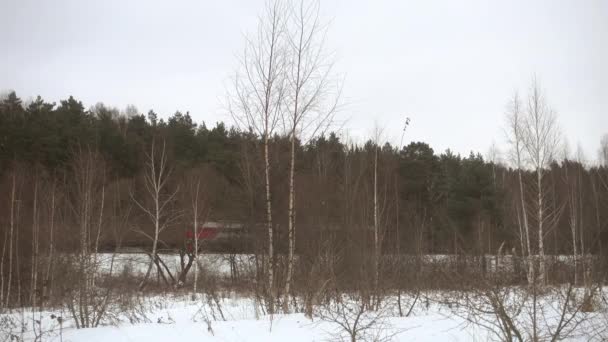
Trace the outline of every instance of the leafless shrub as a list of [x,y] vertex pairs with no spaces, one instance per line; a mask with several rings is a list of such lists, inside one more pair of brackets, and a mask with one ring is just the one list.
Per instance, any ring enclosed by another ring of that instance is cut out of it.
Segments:
[[342,255],[334,251],[332,238],[328,238],[317,248],[308,248],[309,253],[301,253],[299,261],[294,285],[294,308],[298,311],[297,302],[297,298],[302,299],[302,310],[308,318],[313,318],[313,308],[320,303],[330,301],[333,294],[329,288],[335,287],[334,280],[336,277],[336,265],[341,263]]
[[490,284],[486,282],[483,286],[444,294],[443,303],[448,305],[454,313],[472,324],[487,330],[490,336],[499,341],[556,341],[578,335],[589,318],[589,314],[583,311],[586,302],[585,295],[571,284],[561,286],[541,287],[535,284],[529,287],[505,286],[499,283]]
[[19,340],[19,336],[18,332],[22,329],[20,329],[21,325],[15,317],[11,315],[0,315],[0,342]]
[[45,312],[44,314],[34,309],[26,308],[22,308],[14,309],[9,312],[4,312],[0,317],[0,342],[11,341],[21,342],[24,341],[31,341],[36,342],[40,341],[57,340],[62,341],[63,317],[57,314]]
[[[103,161],[99,155],[87,148],[82,148],[77,151],[72,165],[73,181],[69,186],[69,207],[73,215],[73,224],[78,237],[78,253],[68,256],[68,262],[72,270],[70,274],[71,283],[66,283],[64,289],[67,295],[67,305],[77,328],[97,327],[101,322],[109,307],[112,288],[100,288],[96,282],[99,268],[98,251],[100,238],[104,229],[104,208],[106,201],[105,171],[103,165]],[[112,259],[110,269],[114,264]]]
[[317,306],[314,312],[314,316],[318,318],[323,322],[329,323],[334,327],[327,332],[331,341],[370,341],[379,342],[392,340],[396,335],[402,332],[394,328],[389,320],[391,307],[385,303],[376,306],[374,311],[370,309],[369,301],[369,297],[358,293],[356,294],[345,294],[341,295],[339,300],[332,301],[323,305]]

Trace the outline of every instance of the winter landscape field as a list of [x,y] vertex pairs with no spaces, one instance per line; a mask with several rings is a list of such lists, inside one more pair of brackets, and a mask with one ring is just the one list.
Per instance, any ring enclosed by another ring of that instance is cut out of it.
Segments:
[[[69,313],[61,310],[35,313],[35,319],[31,317],[32,311],[16,312],[9,316],[2,316],[3,321],[11,317],[16,327],[12,333],[19,340],[34,341],[39,334],[38,340],[51,341],[167,341],[172,340],[195,341],[308,341],[350,340],[348,333],[336,323],[323,321],[319,318],[310,319],[301,314],[279,314],[272,317],[256,312],[255,305],[251,300],[228,297],[222,300],[222,309],[226,317],[214,319],[203,305],[186,297],[166,298],[149,298],[144,305],[148,308],[136,318],[124,316],[120,318],[113,324],[92,329],[75,329],[74,323],[67,319],[61,327],[55,317],[69,317]],[[453,316],[448,308],[442,309],[435,304],[429,309],[418,308],[407,318],[399,317],[396,312],[386,314],[380,323],[365,332],[365,336],[372,340],[417,341],[488,341],[488,332],[471,326],[463,319]],[[587,337],[573,340],[588,341]],[[34,327],[40,331],[35,334]],[[26,326],[22,332],[22,324]],[[37,321],[41,322],[39,328]]]
[[[112,300],[107,308],[103,318],[96,327],[77,329],[71,307],[37,308],[25,307],[12,309],[0,315],[0,332],[6,341],[166,341],[170,340],[191,341],[352,341],[499,341],[504,339],[497,313],[492,312],[491,297],[485,297],[474,290],[467,294],[459,291],[418,290],[386,295],[379,306],[370,311],[363,298],[355,293],[342,293],[339,302],[321,304],[310,317],[303,313],[279,313],[269,316],[260,302],[241,292],[193,293],[182,288],[155,294],[141,294],[123,297],[117,294],[118,300]],[[563,329],[563,341],[604,341],[608,335],[608,311],[605,304],[608,288],[597,288],[598,309],[591,312],[580,312],[576,304],[567,307],[564,318],[564,300],[574,301],[583,300],[585,293],[583,288],[572,288],[574,295],[568,297],[568,289],[538,295],[538,328],[539,340],[550,340],[558,329]],[[150,259],[146,254],[128,253],[119,254],[103,253],[97,256],[99,279],[105,278],[143,277]],[[505,308],[516,327],[526,334],[531,331],[532,313],[527,300],[518,289],[496,289],[496,294],[504,297]],[[198,269],[208,277],[227,281],[231,278],[230,255],[216,254],[206,255],[199,255]],[[239,274],[253,269],[251,263],[254,255],[238,255]],[[449,255],[425,256],[427,265],[446,262],[455,257]],[[176,271],[179,267],[179,255],[165,255],[167,267]],[[300,311],[301,303],[294,303],[295,311]]]
[[608,44],[608,1],[348,0],[102,0],[0,0],[0,342],[172,342],[189,341],[284,342],[314,341],[383,342],[395,341],[608,342]]

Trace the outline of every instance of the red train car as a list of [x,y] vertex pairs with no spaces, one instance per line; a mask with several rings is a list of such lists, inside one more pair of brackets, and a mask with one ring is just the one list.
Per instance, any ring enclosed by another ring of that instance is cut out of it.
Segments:
[[198,242],[199,248],[203,248],[215,250],[216,249],[227,248],[224,246],[232,244],[237,240],[243,238],[244,230],[243,225],[239,223],[219,222],[205,222],[202,226],[198,228],[196,234],[191,230],[186,231],[186,246],[189,251],[193,250],[195,235]]

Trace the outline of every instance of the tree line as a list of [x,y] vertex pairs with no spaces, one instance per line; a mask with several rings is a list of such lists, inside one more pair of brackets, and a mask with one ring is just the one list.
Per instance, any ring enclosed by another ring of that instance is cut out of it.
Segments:
[[[198,182],[205,208],[197,220],[229,220],[243,222],[266,222],[263,139],[258,135],[219,123],[212,128],[194,122],[188,113],[177,112],[164,121],[151,111],[146,116],[133,110],[124,112],[99,104],[87,110],[80,102],[71,97],[57,105],[38,98],[25,106],[15,93],[10,93],[0,104],[1,211],[3,293],[17,286],[15,272],[31,275],[31,282],[39,282],[38,275],[50,276],[50,270],[32,270],[31,260],[44,254],[78,250],[80,239],[91,239],[83,245],[138,241],[145,245],[153,229],[144,209],[150,207],[146,183],[151,165],[158,165],[158,157],[150,154],[154,144],[157,156],[162,149],[166,170],[159,196],[170,197],[160,218],[166,224],[158,239],[167,245],[181,247],[185,230],[192,229],[192,215],[185,213],[191,205],[192,182]],[[382,253],[431,254],[491,254],[538,255],[537,244],[543,240],[546,255],[600,253],[606,246],[606,217],[608,169],[604,166],[588,166],[575,158],[552,160],[543,168],[542,189],[547,213],[551,213],[543,239],[531,228],[522,233],[522,213],[528,213],[529,226],[538,226],[532,215],[536,212],[538,174],[536,169],[511,167],[482,157],[479,153],[461,156],[450,151],[437,153],[425,142],[413,142],[401,148],[369,139],[364,145],[344,142],[333,132],[301,144],[299,140],[276,134],[269,138],[272,204],[275,212],[273,229],[282,239],[273,243],[281,252],[286,250],[289,220],[290,147],[293,141],[296,147],[295,159],[299,238],[314,240],[324,234],[321,227],[356,232],[371,231],[380,226],[379,236],[365,235],[363,244],[379,241]],[[75,233],[88,226],[82,237]],[[261,237],[260,244],[266,248],[267,241]],[[98,224],[109,229],[97,229]]]

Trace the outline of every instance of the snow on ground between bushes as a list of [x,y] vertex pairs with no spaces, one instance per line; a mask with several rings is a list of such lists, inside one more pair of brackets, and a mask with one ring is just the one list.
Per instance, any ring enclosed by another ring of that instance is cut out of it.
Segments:
[[[194,301],[183,295],[175,296],[142,298],[143,304],[137,314],[122,312],[114,320],[96,328],[76,329],[67,309],[37,313],[33,320],[28,309],[18,309],[9,314],[0,314],[0,322],[9,317],[13,318],[13,333],[18,341],[35,341],[31,326],[39,319],[44,333],[40,341],[83,342],[106,341],[119,342],[214,341],[287,341],[291,342],[308,341],[349,341],[348,335],[334,322],[323,320],[317,315],[312,321],[300,313],[292,314],[279,314],[272,316],[256,314],[256,306],[253,300],[233,295],[220,299],[222,312],[226,320],[222,320],[217,307],[212,310],[207,301],[200,298]],[[496,340],[495,336],[479,326],[468,324],[464,318],[454,315],[453,309],[437,302],[419,301],[411,316],[407,317],[399,317],[392,305],[383,318],[384,324],[378,325],[372,331],[374,336],[388,337],[385,341],[486,341]],[[590,341],[589,336],[577,335],[566,341]],[[11,341],[10,337],[1,336],[4,331],[0,328],[0,341]],[[61,330],[57,322],[58,316],[63,317]],[[387,298],[388,303],[396,298]],[[365,342],[371,339],[360,339]]]
[[[119,342],[146,341],[150,342],[163,341],[279,341],[302,342],[334,340],[337,327],[329,323],[308,320],[303,314],[290,314],[288,315],[276,315],[272,321],[267,317],[262,317],[258,320],[217,321],[212,323],[213,334],[209,332],[205,323],[188,321],[165,324],[152,323],[74,330],[64,333],[64,341],[106,341]],[[486,341],[480,331],[476,336],[468,329],[462,329],[457,320],[452,320],[439,315],[427,315],[408,318],[391,318],[390,322],[395,330],[405,330],[390,339],[396,341]]]
[[[318,318],[311,320],[300,314],[278,314],[271,317],[266,315],[255,318],[253,302],[247,299],[227,298],[222,307],[227,320],[211,321],[211,332],[201,313],[202,301],[194,302],[186,299],[173,301],[160,299],[150,303],[150,312],[146,314],[146,322],[131,323],[123,322],[114,325],[83,329],[75,329],[67,311],[53,313],[66,318],[60,335],[58,326],[51,317],[51,312],[42,312],[42,321],[48,330],[53,330],[46,333],[42,341],[85,342],[105,341],[120,342],[144,341],[148,342],[185,341],[267,341],[288,342],[332,341],[341,336],[345,340],[349,340],[337,324],[323,321]],[[376,333],[381,336],[392,336],[389,341],[486,341],[487,337],[483,331],[471,326],[465,326],[462,319],[449,316],[447,311],[435,308],[410,317],[387,317],[383,330]],[[24,334],[24,340],[34,340],[32,335]]]

